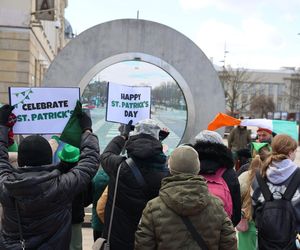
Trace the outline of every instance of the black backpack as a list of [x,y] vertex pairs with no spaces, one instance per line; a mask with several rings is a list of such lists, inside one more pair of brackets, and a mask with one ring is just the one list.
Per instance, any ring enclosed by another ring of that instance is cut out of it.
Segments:
[[262,177],[258,171],[256,173],[256,177],[262,193],[264,197],[265,201],[261,207],[257,208],[255,215],[255,220],[256,226],[258,230],[258,245],[260,250],[274,250],[278,249],[283,250],[292,250],[297,249],[295,244],[296,236],[296,219],[293,207],[292,206],[291,200],[298,187],[300,183],[300,171],[298,168],[290,181],[285,192],[281,195],[281,199],[274,199],[273,195],[270,191],[266,183],[266,180],[262,178]]

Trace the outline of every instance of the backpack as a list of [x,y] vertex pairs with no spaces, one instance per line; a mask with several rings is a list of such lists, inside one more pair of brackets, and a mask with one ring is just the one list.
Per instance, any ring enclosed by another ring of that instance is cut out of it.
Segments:
[[223,173],[228,169],[224,168],[220,168],[214,173],[216,174],[202,174],[202,176],[206,179],[209,192],[213,195],[218,197],[222,202],[224,207],[224,209],[228,215],[230,219],[233,213],[233,206],[232,199],[230,191],[226,182],[222,177]]
[[267,250],[271,249],[274,250],[278,249],[283,250],[292,250],[297,249],[295,244],[296,236],[296,219],[293,206],[292,205],[291,200],[299,185],[300,175],[300,171],[297,169],[295,174],[292,177],[287,187],[285,192],[281,195],[281,199],[274,199],[273,194],[269,189],[265,179],[260,175],[259,171],[256,172],[256,177],[258,184],[260,188],[265,201],[261,207],[257,208],[255,215],[255,220],[256,226],[258,230],[258,245],[260,250]]

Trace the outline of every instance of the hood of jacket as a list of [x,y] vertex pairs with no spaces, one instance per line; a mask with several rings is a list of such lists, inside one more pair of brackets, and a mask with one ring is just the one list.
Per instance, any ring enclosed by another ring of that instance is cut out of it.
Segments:
[[297,168],[297,166],[294,162],[289,159],[287,159],[277,162],[272,162],[267,170],[266,174],[269,181],[274,184],[280,184],[287,180],[294,172]]
[[[47,165],[43,166],[26,167],[18,168],[13,173],[12,172],[4,182],[5,189],[6,189],[10,196],[17,198],[30,197],[37,198],[37,196],[42,195],[50,188],[52,184],[51,180],[55,178],[61,174],[56,165]],[[43,183],[43,186],[38,184]]]
[[125,149],[126,147],[128,157],[132,157],[133,159],[138,161],[155,162],[163,164],[166,162],[166,157],[163,151],[161,142],[150,135],[146,134],[140,134],[138,135],[130,136],[129,139],[126,144]]
[[196,142],[193,147],[198,152],[199,158],[201,165],[200,170],[200,174],[203,173],[215,173],[218,168],[223,167],[228,168],[226,169],[233,168],[234,164],[231,151],[224,145],[222,144],[207,142],[199,141],[201,142]]
[[208,205],[209,201],[209,195],[207,186],[205,181],[203,177],[199,176],[195,176],[187,174],[180,174],[168,177],[167,177],[162,180],[162,186],[159,193],[159,196],[166,205],[178,215],[188,216],[198,214]]

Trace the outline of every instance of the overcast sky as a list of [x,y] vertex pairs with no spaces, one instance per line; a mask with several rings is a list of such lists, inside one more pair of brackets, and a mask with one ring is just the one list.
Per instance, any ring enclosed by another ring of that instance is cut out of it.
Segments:
[[177,30],[193,40],[216,65],[223,65],[224,47],[226,42],[226,63],[234,67],[240,67],[256,69],[279,69],[284,66],[289,67],[300,67],[300,20],[300,0],[174,0],[70,0],[65,14],[72,26],[75,33],[79,34],[89,28],[98,24],[116,19],[127,18],[136,18],[138,9],[140,19],[149,20],[159,22]]

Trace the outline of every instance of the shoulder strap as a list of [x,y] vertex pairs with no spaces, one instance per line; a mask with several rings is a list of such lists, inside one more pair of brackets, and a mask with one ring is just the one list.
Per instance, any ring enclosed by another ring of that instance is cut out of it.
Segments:
[[20,239],[21,249],[24,250],[25,250],[25,241],[23,237],[23,233],[21,224],[21,220],[18,206],[17,201],[15,198],[15,207],[17,216],[18,224],[19,233]]
[[282,198],[286,200],[291,200],[298,187],[300,183],[300,170],[297,168],[293,176],[288,185],[286,190],[283,195]]
[[116,178],[114,191],[112,207],[109,221],[109,225],[107,237],[107,243],[106,243],[109,248],[110,241],[110,238],[112,226],[113,218],[114,214],[115,206],[117,191],[119,180],[120,171],[122,166],[123,160],[118,167]]
[[[225,168],[224,166],[224,172],[222,173],[222,177],[225,181],[227,184],[232,182],[234,180],[233,176],[233,172],[236,173],[236,171],[232,169],[228,168]],[[235,179],[237,180],[237,176]]]
[[219,178],[220,177],[224,178],[223,177],[223,175],[226,170],[228,170],[224,167],[220,168],[216,171],[215,175]]
[[146,185],[145,179],[143,177],[139,169],[136,165],[132,158],[127,158],[126,161],[127,164],[131,170],[136,179],[138,183],[141,187],[145,187]]
[[195,228],[191,222],[188,217],[184,216],[180,216],[188,230],[191,234],[193,238],[197,243],[202,250],[208,250],[208,248],[201,235],[197,232]]
[[264,197],[265,201],[269,201],[273,200],[273,196],[269,189],[267,184],[266,183],[265,179],[263,179],[260,173],[258,172],[260,171],[256,171],[256,178],[259,186]]

